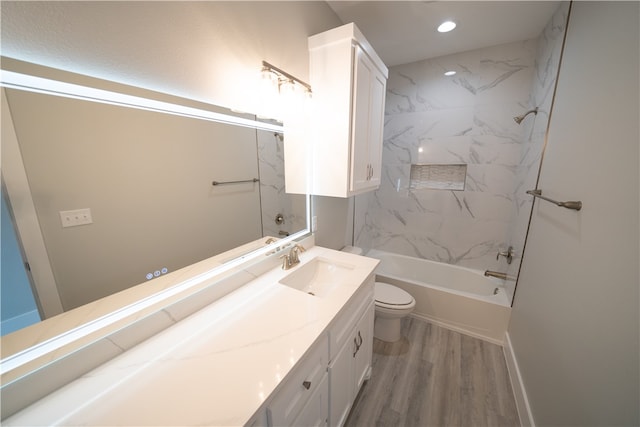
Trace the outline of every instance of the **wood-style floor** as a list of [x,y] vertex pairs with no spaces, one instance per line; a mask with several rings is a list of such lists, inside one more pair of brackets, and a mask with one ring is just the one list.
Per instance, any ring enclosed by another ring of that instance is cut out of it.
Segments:
[[374,340],[373,365],[371,379],[365,383],[346,422],[345,426],[454,426],[458,427],[469,426],[477,427],[490,426],[520,426],[517,411],[502,350],[500,346],[461,334],[412,317],[402,319],[403,340],[392,344]]

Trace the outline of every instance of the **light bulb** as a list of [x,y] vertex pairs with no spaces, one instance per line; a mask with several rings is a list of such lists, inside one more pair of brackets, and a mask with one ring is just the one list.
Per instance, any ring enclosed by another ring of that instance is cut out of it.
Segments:
[[437,29],[437,31],[442,33],[451,31],[456,28],[457,24],[455,22],[451,21],[444,21]]

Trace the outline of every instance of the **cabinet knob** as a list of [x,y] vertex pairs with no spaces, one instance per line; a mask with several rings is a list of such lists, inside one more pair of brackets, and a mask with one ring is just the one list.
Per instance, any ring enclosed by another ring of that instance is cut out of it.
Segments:
[[302,385],[304,385],[302,386],[306,388],[305,389],[309,390],[311,386],[311,382],[309,381],[303,381]]

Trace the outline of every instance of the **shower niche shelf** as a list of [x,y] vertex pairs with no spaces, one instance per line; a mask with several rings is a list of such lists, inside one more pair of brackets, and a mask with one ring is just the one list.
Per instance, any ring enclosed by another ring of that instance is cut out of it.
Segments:
[[410,174],[410,190],[431,189],[461,191],[465,189],[467,164],[412,164]]

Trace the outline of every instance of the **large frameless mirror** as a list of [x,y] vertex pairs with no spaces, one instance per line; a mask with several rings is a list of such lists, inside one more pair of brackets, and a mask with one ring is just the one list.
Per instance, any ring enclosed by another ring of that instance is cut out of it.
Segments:
[[[309,197],[284,193],[283,145],[286,141],[282,123],[184,99],[151,93],[149,98],[77,85],[45,80],[3,70],[2,243],[3,359],[22,348],[19,328],[138,287],[141,297],[157,294],[176,282],[164,280],[184,268],[206,260],[209,271],[244,259],[308,232]],[[10,309],[5,310],[5,301],[12,301]],[[31,65],[14,62],[18,68]],[[11,325],[10,316],[18,322]]]

